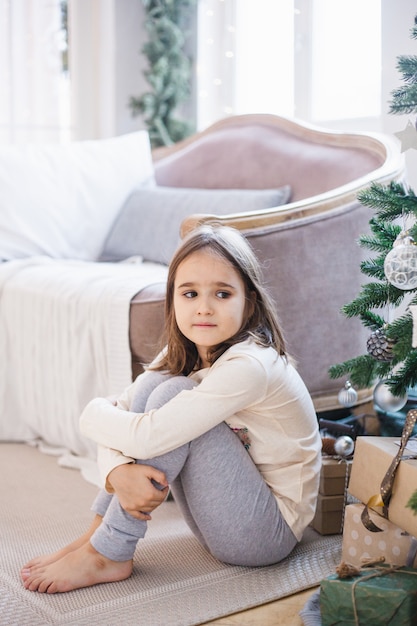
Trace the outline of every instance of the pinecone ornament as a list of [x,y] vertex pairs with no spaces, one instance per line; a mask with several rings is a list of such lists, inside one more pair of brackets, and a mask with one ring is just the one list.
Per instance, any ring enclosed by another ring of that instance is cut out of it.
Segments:
[[370,355],[378,361],[387,362],[391,361],[393,357],[393,348],[395,341],[387,337],[383,329],[381,328],[372,332],[372,333],[367,342],[367,350]]

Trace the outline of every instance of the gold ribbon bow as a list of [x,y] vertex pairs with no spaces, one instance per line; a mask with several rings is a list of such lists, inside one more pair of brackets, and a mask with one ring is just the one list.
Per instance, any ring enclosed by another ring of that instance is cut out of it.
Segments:
[[417,409],[411,409],[407,414],[401,437],[400,445],[397,453],[390,465],[381,483],[380,489],[380,493],[371,497],[368,501],[363,510],[361,516],[362,523],[370,532],[380,532],[384,529],[379,528],[371,519],[369,513],[369,508],[382,507],[382,514],[388,520],[388,510],[389,504],[392,494],[393,485],[397,469],[403,456],[404,450],[413,431],[417,418]]

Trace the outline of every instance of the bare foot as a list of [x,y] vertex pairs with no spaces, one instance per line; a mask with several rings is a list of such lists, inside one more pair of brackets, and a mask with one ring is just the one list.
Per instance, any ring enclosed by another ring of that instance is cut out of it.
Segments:
[[58,560],[49,564],[30,567],[22,570],[21,574],[24,585],[26,589],[43,593],[50,593],[65,592],[106,582],[114,582],[126,579],[131,575],[133,566],[132,560],[120,562],[110,560],[97,552],[89,542],[68,553]]
[[23,577],[23,571],[27,570],[33,567],[45,566],[59,560],[60,559],[69,553],[75,551],[89,541],[94,532],[101,523],[103,517],[96,515],[93,520],[89,529],[82,535],[73,542],[61,549],[53,553],[48,554],[36,557],[25,564],[21,571]]

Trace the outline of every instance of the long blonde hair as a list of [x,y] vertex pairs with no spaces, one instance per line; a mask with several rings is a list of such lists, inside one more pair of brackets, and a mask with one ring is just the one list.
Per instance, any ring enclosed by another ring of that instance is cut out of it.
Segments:
[[280,355],[285,355],[285,343],[274,304],[263,284],[260,263],[246,239],[235,229],[225,226],[212,224],[197,227],[184,239],[174,254],[169,267],[165,305],[165,326],[166,348],[160,361],[151,369],[166,370],[175,375],[181,374],[187,375],[200,365],[198,352],[196,346],[182,334],[177,325],[174,307],[174,286],[177,269],[182,262],[195,252],[205,249],[231,264],[241,277],[245,286],[247,307],[241,327],[237,333],[224,342],[212,348],[208,358],[212,364],[231,346],[252,337],[258,344],[266,347],[273,346]]

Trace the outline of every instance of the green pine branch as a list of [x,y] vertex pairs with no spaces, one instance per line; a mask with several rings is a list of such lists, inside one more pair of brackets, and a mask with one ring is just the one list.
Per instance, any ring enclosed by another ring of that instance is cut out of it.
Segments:
[[393,395],[398,396],[406,395],[408,388],[417,386],[417,350],[414,349],[409,351],[407,356],[404,360],[399,368],[390,373],[389,379],[385,382],[389,387]]
[[386,325],[385,330],[386,337],[395,341],[393,349],[394,358],[392,364],[400,363],[406,359],[410,352],[410,348],[412,340],[413,324],[411,314],[408,313],[398,318],[391,323]]
[[389,112],[395,114],[412,114],[416,112],[417,108],[417,90],[413,87],[405,87],[393,90],[392,94],[394,99],[390,105]]
[[375,252],[379,252],[385,255],[392,247],[394,242],[401,230],[400,225],[380,221],[377,217],[372,217],[369,222],[370,228],[373,235],[364,235],[360,236],[359,241],[360,246]]
[[[391,92],[392,98],[389,108],[389,113],[398,114],[411,114],[417,112],[417,56],[413,55],[401,55],[397,57],[397,68],[405,84]],[[416,38],[417,26],[416,25],[410,30],[412,38]]]
[[342,312],[349,318],[358,316],[373,308],[382,308],[394,303],[398,305],[404,297],[404,291],[400,290],[389,284],[375,283],[367,283],[362,286],[361,291],[356,298],[342,307]]
[[385,277],[384,272],[384,265],[385,255],[381,255],[373,259],[365,260],[361,262],[360,267],[362,273],[370,277],[375,278],[382,281]]
[[417,199],[412,189],[406,189],[402,183],[393,182],[386,186],[376,183],[371,183],[370,187],[359,192],[358,199],[364,206],[368,206],[374,208],[379,221],[383,220],[392,221],[399,217],[410,215],[415,215],[417,211]]
[[378,378],[383,378],[389,372],[390,368],[389,364],[375,360],[371,355],[361,355],[342,363],[333,365],[329,369],[329,374],[330,378],[335,379],[343,377],[348,377],[352,385],[358,388],[370,388]]
[[414,513],[415,514],[417,514],[417,489],[412,495],[409,500],[406,506],[411,509]]
[[383,327],[385,323],[385,321],[383,317],[370,310],[367,310],[359,315],[360,320],[365,327],[370,329],[374,331]]
[[399,55],[397,59],[397,68],[402,76],[403,81],[409,84],[416,84],[417,80],[417,56],[413,55],[406,56],[404,55]]

